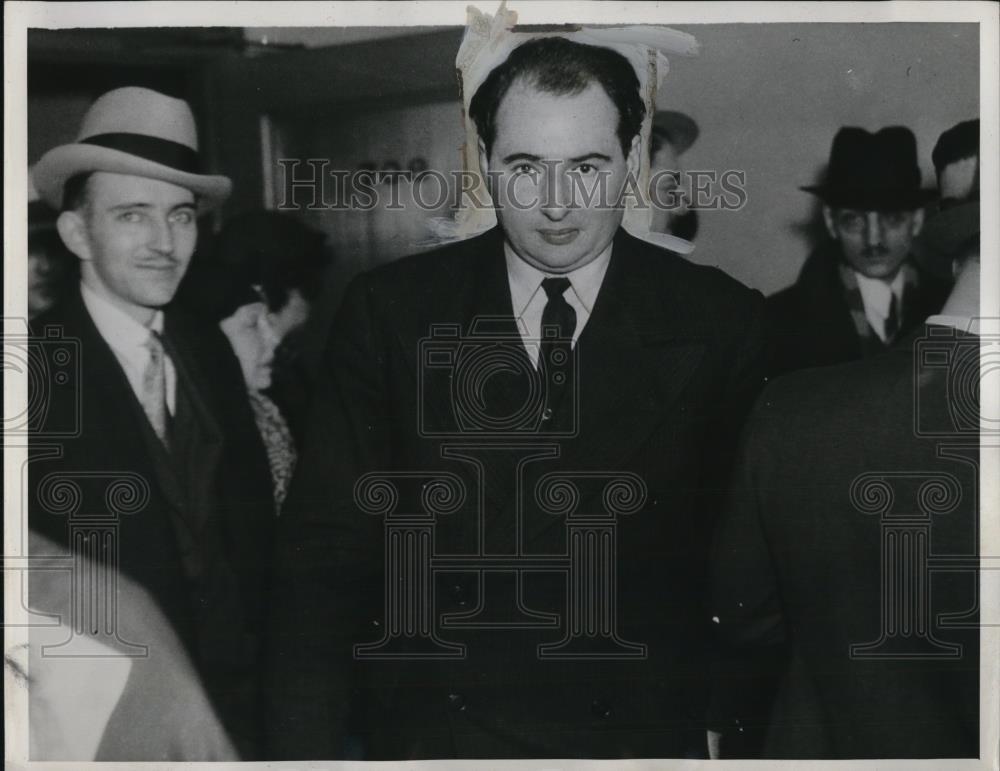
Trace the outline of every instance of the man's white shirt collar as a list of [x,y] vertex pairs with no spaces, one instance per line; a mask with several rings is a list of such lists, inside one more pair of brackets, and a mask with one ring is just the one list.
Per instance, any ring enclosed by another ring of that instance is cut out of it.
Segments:
[[[146,346],[151,330],[162,334],[164,326],[164,313],[160,310],[156,311],[149,326],[144,326],[81,281],[80,287],[83,302],[100,335],[112,350],[122,367],[134,393],[141,399],[143,376],[151,354]],[[164,355],[165,362],[167,393],[167,407],[172,415],[175,411],[176,372],[169,355]]]
[[894,295],[897,303],[897,317],[901,309],[902,295],[906,279],[906,272],[901,268],[889,284],[879,279],[873,279],[855,271],[859,290],[861,294],[866,316],[872,327],[884,342],[886,338],[885,331],[885,323],[888,317],[891,300]]
[[156,311],[150,324],[146,326],[137,321],[97,292],[81,282],[81,294],[85,305],[100,334],[111,347],[124,352],[136,348],[144,348],[151,329],[162,335],[163,329],[163,313],[160,309]]
[[540,285],[545,278],[562,276],[570,280],[570,289],[563,294],[576,313],[576,326],[573,337],[573,345],[575,345],[592,312],[602,285],[610,260],[613,244],[609,244],[598,257],[580,268],[566,274],[548,274],[526,262],[517,255],[506,241],[504,250],[513,310],[525,348],[533,363],[537,366],[538,346],[530,342],[541,338],[541,318],[548,298]]

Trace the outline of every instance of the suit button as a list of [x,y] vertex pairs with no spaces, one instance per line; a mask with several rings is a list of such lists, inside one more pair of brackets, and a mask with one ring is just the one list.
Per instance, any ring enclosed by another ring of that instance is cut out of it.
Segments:
[[594,716],[601,719],[609,719],[613,713],[610,705],[601,700],[594,700],[591,704],[591,711]]
[[449,589],[449,593],[453,601],[460,606],[465,606],[467,602],[467,593],[464,585],[460,583],[455,583]]
[[447,695],[448,709],[453,712],[464,712],[467,707],[465,698],[462,694],[456,693],[451,693]]
[[551,419],[553,414],[553,410],[547,406],[543,412],[541,418],[543,421],[547,421]]

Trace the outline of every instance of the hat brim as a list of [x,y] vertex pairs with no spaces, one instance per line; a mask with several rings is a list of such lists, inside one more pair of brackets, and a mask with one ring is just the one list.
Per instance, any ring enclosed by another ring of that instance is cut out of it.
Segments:
[[936,191],[928,189],[922,189],[899,191],[881,191],[875,190],[834,188],[824,185],[800,186],[800,190],[813,194],[819,198],[826,204],[834,208],[848,208],[871,211],[911,210],[924,206],[936,197]]
[[935,214],[927,219],[919,240],[919,256],[922,264],[937,275],[950,276],[952,263],[957,251],[980,232],[980,210],[978,200],[958,205]]
[[229,178],[219,175],[203,175],[186,172],[117,150],[93,145],[76,143],[57,147],[45,154],[34,167],[33,180],[38,193],[51,206],[57,210],[62,209],[64,184],[72,177],[78,174],[99,171],[144,177],[165,181],[190,190],[198,197],[198,212],[204,213],[215,209],[227,199],[232,189],[232,183]]

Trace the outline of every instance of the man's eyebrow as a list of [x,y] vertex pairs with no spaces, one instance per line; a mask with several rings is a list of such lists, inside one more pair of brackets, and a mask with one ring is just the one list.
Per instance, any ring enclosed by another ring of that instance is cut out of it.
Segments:
[[[153,208],[153,204],[139,201],[120,204],[110,207],[109,211],[118,211],[132,209],[142,209],[147,210]],[[171,207],[171,212],[178,209],[189,208],[193,209],[196,208],[196,202],[184,202],[176,204]]]
[[109,211],[116,211],[135,208],[146,209],[152,208],[152,204],[139,201],[129,202],[116,205],[110,207]]
[[[570,163],[580,163],[589,160],[600,160],[609,162],[613,159],[606,154],[594,151],[568,159]],[[534,154],[526,153],[514,153],[503,158],[503,163],[509,163],[519,161],[525,161],[538,162],[542,160],[542,157]]]
[[578,163],[594,159],[609,162],[613,159],[604,153],[595,152],[591,152],[584,155],[568,159],[573,163]]
[[541,157],[537,155],[526,153],[516,153],[506,156],[501,160],[505,163],[510,163],[516,161],[530,161],[537,162],[541,160]]

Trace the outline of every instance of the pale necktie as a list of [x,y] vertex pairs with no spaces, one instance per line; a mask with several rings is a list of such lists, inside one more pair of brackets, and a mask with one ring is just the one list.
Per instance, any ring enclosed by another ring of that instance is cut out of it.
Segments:
[[166,383],[165,354],[161,338],[157,332],[151,330],[145,345],[149,353],[149,360],[143,374],[142,387],[140,401],[154,431],[165,447],[169,448],[168,425],[168,414],[166,396]]

